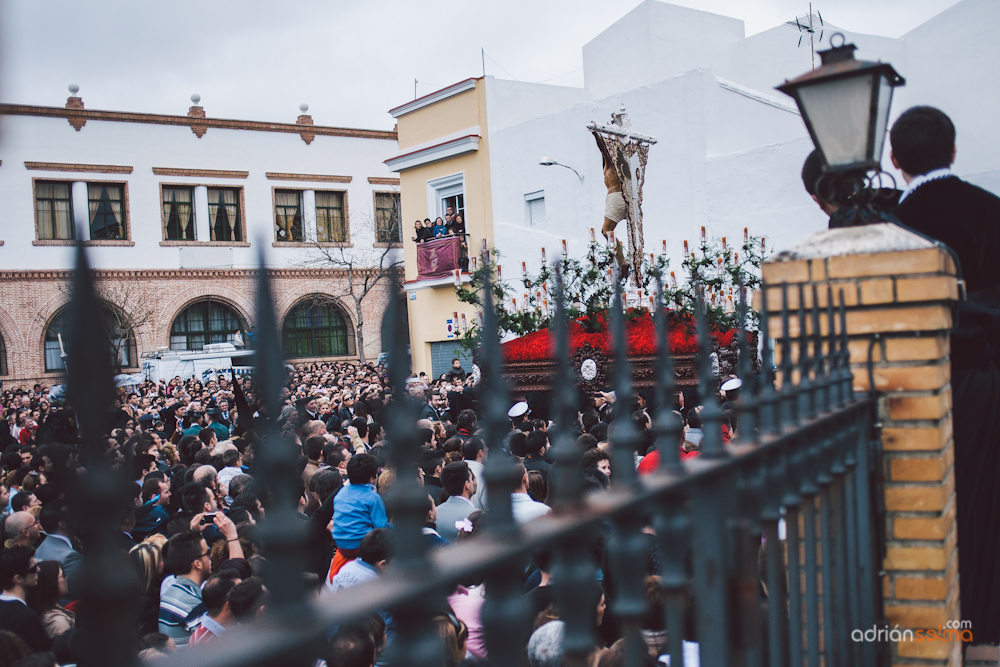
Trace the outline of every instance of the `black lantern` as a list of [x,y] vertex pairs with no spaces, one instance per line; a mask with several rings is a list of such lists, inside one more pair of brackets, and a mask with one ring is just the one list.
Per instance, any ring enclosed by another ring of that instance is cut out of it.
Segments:
[[823,156],[827,172],[856,172],[879,171],[893,88],[905,84],[904,79],[887,63],[860,61],[854,58],[855,44],[844,44],[844,35],[837,33],[831,37],[831,46],[836,37],[840,36],[840,45],[820,52],[822,63],[819,68],[786,82],[776,88],[794,98],[816,147]]

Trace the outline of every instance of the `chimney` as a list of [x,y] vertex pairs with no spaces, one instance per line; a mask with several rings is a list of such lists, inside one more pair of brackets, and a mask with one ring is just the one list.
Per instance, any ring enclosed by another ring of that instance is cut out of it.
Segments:
[[82,98],[77,96],[80,87],[76,84],[70,84],[68,89],[71,95],[66,101],[65,108],[70,109],[84,109],[84,104]]
[[299,104],[299,109],[301,113],[296,120],[296,124],[303,125],[314,125],[313,120],[311,116],[307,114],[309,109],[309,105],[305,103]]
[[190,107],[187,115],[190,117],[195,117],[202,118],[206,117],[204,108],[198,105],[201,99],[199,94],[195,93],[190,98],[193,105]]

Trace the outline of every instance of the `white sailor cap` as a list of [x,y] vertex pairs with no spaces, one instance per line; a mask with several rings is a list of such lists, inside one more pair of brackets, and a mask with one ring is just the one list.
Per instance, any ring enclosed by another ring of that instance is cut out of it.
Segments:
[[734,378],[727,381],[721,385],[721,391],[731,391],[739,389],[743,385],[742,381],[738,378]]
[[525,401],[520,401],[512,406],[508,412],[508,417],[512,418],[516,418],[525,415],[528,411],[528,405]]

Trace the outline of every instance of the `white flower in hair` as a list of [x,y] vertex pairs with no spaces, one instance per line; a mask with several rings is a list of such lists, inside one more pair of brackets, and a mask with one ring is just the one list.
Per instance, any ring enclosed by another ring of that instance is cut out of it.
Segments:
[[468,518],[464,518],[455,522],[455,529],[461,532],[472,533],[474,529],[472,522]]

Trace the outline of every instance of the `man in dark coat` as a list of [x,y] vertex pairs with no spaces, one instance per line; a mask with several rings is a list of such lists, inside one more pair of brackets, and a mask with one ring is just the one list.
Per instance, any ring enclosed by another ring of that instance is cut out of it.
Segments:
[[1000,249],[1000,198],[955,176],[950,168],[956,156],[955,129],[947,115],[932,107],[915,107],[905,111],[891,129],[892,162],[902,173],[907,185],[895,213],[905,225],[944,243],[954,250],[960,260],[962,273],[969,294],[1000,285],[1000,265],[996,254]]
[[971,622],[978,642],[994,644],[1000,641],[1000,601],[994,593],[1000,585],[1000,529],[988,518],[1000,515],[1000,414],[1000,369],[993,360],[999,356],[997,333],[1000,329],[1000,264],[994,255],[1000,248],[1000,198],[955,176],[950,169],[956,155],[954,126],[946,114],[931,107],[913,107],[902,114],[891,129],[892,163],[902,171],[907,187],[895,212],[903,224],[949,246],[957,254],[969,299],[959,303],[956,328],[952,331],[951,350],[957,519],[960,580],[961,618]]

